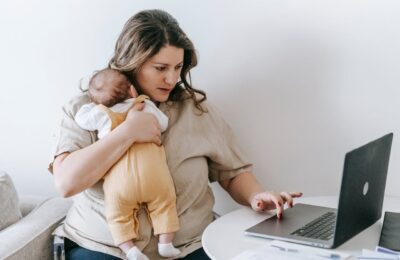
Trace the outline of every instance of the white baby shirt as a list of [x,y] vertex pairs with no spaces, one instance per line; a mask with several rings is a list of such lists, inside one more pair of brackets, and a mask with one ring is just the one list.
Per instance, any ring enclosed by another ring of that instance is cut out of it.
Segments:
[[[89,103],[82,106],[75,116],[75,120],[81,128],[90,131],[98,130],[98,138],[101,139],[102,138],[111,131],[111,120],[106,112],[100,108],[97,104],[93,103]],[[155,115],[159,123],[161,128],[161,132],[165,131],[168,126],[168,117],[160,110],[157,107],[152,101],[146,99],[144,108],[142,111]],[[135,99],[136,98],[128,99],[109,108],[114,112],[121,113],[126,112],[132,105]]]

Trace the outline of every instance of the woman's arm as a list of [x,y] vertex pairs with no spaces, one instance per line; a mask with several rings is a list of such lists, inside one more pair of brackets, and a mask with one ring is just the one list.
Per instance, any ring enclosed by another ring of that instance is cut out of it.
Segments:
[[283,205],[287,202],[290,208],[293,204],[293,198],[299,197],[303,194],[299,192],[290,193],[284,192],[278,193],[271,191],[265,191],[252,173],[248,172],[244,172],[234,177],[235,178],[219,181],[220,185],[226,190],[237,203],[250,206],[257,211],[262,211],[276,208],[278,218],[281,218],[283,213]]
[[56,157],[53,165],[53,169],[56,187],[65,198],[76,194],[90,187],[100,180],[111,167],[127,150],[134,142],[148,142],[161,143],[161,136],[159,126],[157,121],[153,115],[147,113],[143,113],[138,111],[143,109],[143,104],[138,104],[129,112],[125,121],[103,138],[95,143],[84,148],[70,153],[64,153]]

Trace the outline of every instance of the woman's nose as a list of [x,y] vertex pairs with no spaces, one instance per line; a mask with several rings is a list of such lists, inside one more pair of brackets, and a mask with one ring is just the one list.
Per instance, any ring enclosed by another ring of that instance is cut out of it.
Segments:
[[177,82],[177,78],[179,75],[174,71],[168,71],[166,75],[165,76],[165,81],[167,84],[172,86],[173,85]]

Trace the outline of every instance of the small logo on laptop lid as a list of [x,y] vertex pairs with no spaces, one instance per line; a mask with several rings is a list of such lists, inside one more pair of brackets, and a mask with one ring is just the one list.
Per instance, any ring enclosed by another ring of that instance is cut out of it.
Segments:
[[363,193],[364,197],[368,192],[369,188],[369,183],[367,182],[365,182],[363,189]]

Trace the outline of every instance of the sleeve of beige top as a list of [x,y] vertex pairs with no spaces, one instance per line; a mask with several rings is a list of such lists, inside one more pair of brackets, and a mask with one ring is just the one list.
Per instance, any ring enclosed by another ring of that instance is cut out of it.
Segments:
[[204,114],[206,117],[206,123],[208,126],[206,133],[205,132],[207,140],[211,140],[212,146],[209,154],[207,154],[209,169],[209,178],[210,182],[223,180],[232,178],[243,172],[248,172],[252,170],[252,165],[240,147],[234,134],[231,128],[221,116],[214,106],[207,102],[207,106],[208,113]]
[[[86,94],[82,94],[82,95],[75,97],[68,102],[62,109],[61,122],[58,129],[58,133],[56,133],[56,139],[54,147],[53,160],[57,156],[63,153],[68,152],[72,152],[83,148],[95,142],[96,141],[96,137],[95,133],[83,129],[79,127],[75,120],[75,115],[82,105],[89,103],[89,99]],[[51,161],[48,168],[51,173],[53,172],[53,161]]]

